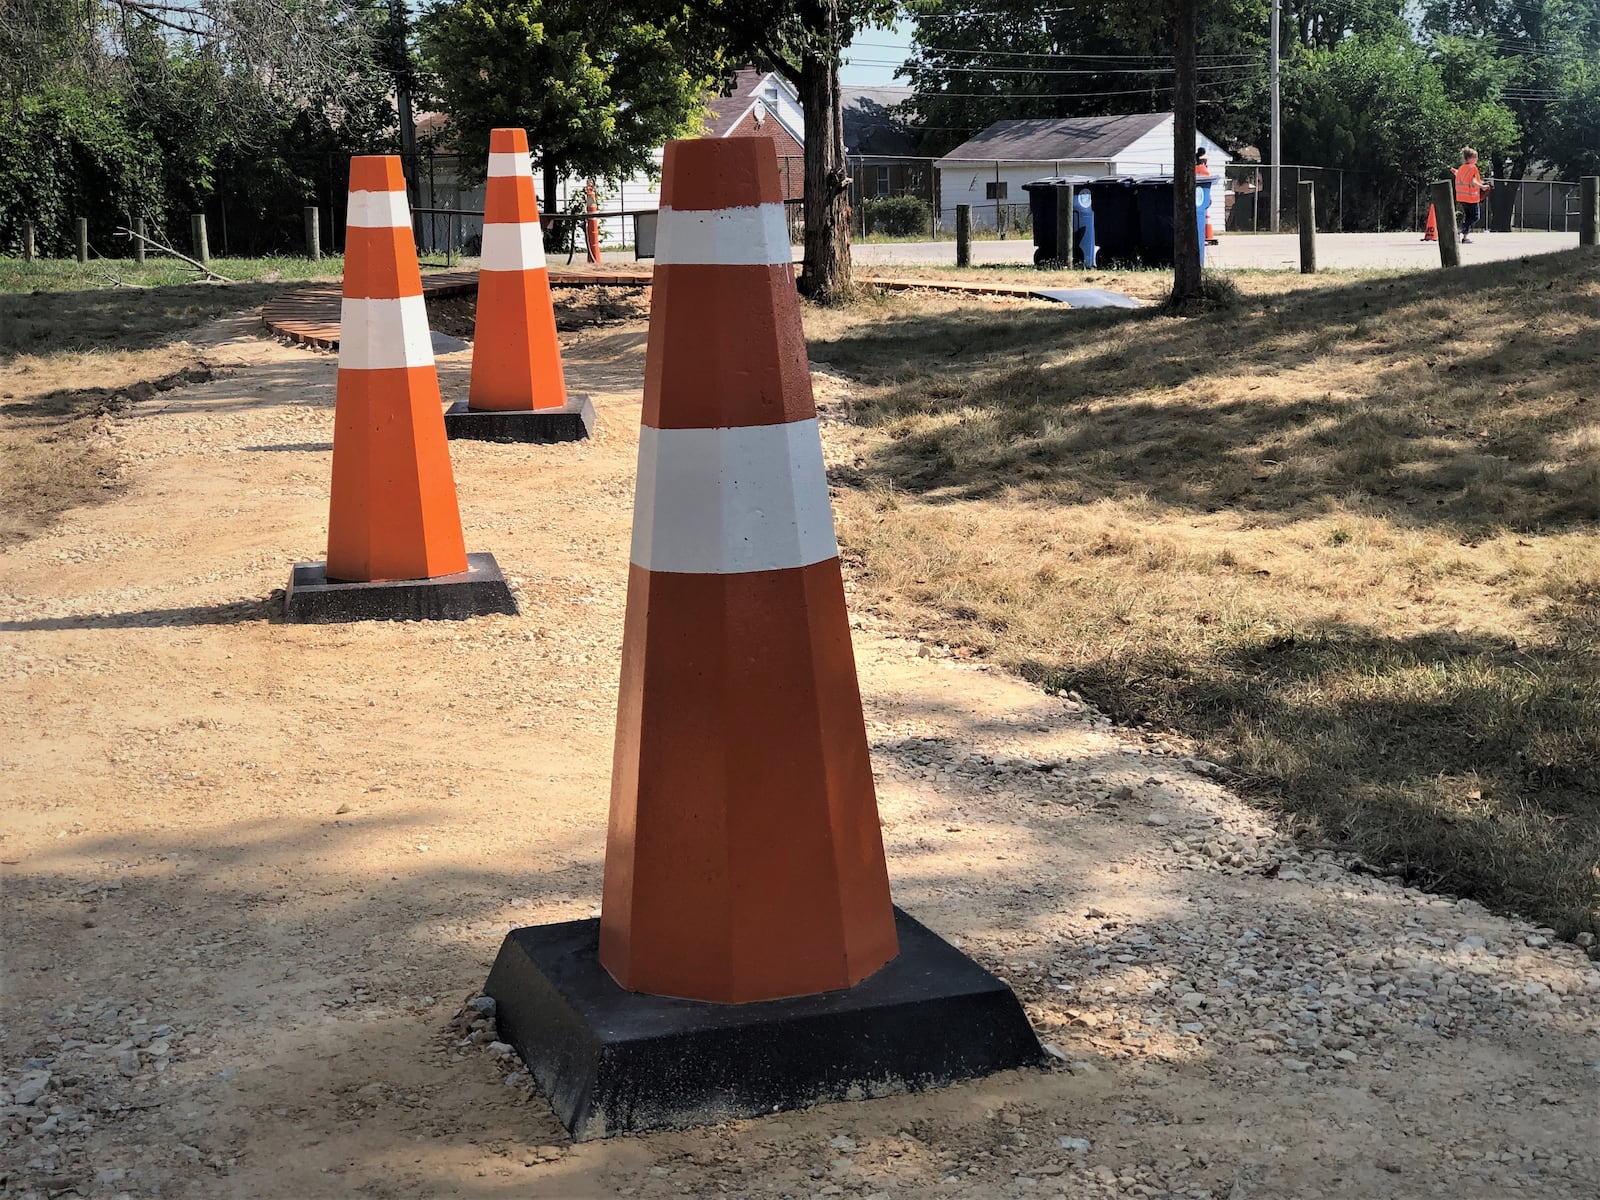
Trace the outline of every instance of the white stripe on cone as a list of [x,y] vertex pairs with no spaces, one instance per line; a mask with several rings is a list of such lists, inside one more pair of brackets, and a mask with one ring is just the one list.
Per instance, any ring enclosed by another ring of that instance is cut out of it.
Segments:
[[786,265],[794,261],[783,204],[773,204],[712,210],[676,210],[665,206],[659,210],[655,262],[659,265]]
[[838,552],[817,419],[780,424],[716,429],[641,429],[631,562],[651,572],[726,574],[797,568],[837,557]]
[[488,177],[499,177],[532,176],[531,161],[528,155],[520,152],[497,152],[491,151],[489,155]]
[[406,195],[403,191],[354,191],[349,194],[347,227],[410,227],[411,221]]
[[424,298],[420,295],[394,299],[369,299],[347,298],[342,299],[339,363],[339,369],[380,369],[433,366],[434,359]]
[[546,268],[546,260],[541,231],[538,222],[521,223],[489,223],[482,226],[481,270],[512,271]]

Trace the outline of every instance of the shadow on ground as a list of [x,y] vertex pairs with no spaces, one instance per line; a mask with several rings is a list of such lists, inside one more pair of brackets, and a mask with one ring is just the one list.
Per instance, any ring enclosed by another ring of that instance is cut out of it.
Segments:
[[895,311],[812,340],[812,356],[881,389],[852,405],[856,421],[886,429],[890,438],[865,463],[867,481],[949,500],[1008,495],[1081,503],[1139,495],[1163,505],[1205,512],[1229,509],[1289,520],[1352,496],[1407,524],[1446,524],[1465,533],[1499,525],[1530,529],[1600,520],[1600,439],[1585,433],[1600,417],[1600,282],[1584,264],[1594,256],[1578,251],[1429,275],[1381,277],[1329,288],[1247,296],[1234,308],[1180,321],[1154,309],[1125,311],[1015,310],[996,321],[994,309],[976,305],[932,314]]

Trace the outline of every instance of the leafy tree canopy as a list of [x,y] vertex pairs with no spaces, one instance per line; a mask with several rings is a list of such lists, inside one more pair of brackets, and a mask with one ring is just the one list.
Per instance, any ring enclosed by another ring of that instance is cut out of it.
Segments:
[[463,175],[478,179],[486,165],[489,130],[496,127],[524,127],[550,186],[558,174],[572,174],[615,180],[653,166],[651,153],[669,139],[697,127],[706,89],[723,68],[720,49],[698,36],[693,18],[683,7],[614,4],[603,0],[443,0],[425,11],[418,28],[439,105],[450,116],[445,139],[463,155]]

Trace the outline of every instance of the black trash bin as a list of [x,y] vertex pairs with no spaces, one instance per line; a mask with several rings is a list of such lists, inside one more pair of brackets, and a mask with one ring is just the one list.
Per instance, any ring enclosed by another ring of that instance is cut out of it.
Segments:
[[[1175,261],[1175,242],[1173,228],[1173,176],[1096,180],[1090,188],[1095,203],[1101,266],[1172,266]],[[1197,179],[1197,216],[1196,237],[1203,266],[1205,255],[1203,228],[1212,180]]]
[[1092,180],[1088,186],[1096,225],[1097,266],[1136,265],[1140,260],[1140,229],[1138,201],[1130,179],[1113,177]]
[[1096,240],[1095,217],[1087,186],[1091,181],[1086,177],[1054,177],[1023,184],[1023,190],[1028,193],[1033,228],[1034,260],[1036,265],[1048,262],[1067,261],[1060,245],[1057,223],[1057,204],[1060,191],[1070,186],[1074,190],[1073,209],[1072,262],[1092,267],[1096,264]]

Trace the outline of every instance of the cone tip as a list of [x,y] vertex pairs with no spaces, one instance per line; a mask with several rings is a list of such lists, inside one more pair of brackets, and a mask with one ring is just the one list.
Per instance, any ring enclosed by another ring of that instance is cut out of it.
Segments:
[[521,128],[496,128],[491,130],[489,148],[491,153],[528,153],[529,147],[526,131]]
[[366,156],[353,156],[351,160],[349,190],[353,192],[361,191],[380,192],[388,191],[405,192],[405,183],[400,157],[393,155],[370,155]]
[[661,206],[679,210],[712,210],[783,202],[774,141],[766,137],[737,136],[722,138],[700,138],[669,141],[665,146]]

